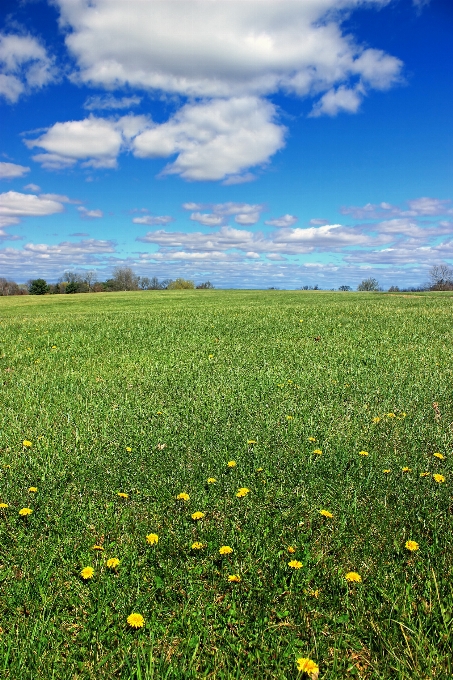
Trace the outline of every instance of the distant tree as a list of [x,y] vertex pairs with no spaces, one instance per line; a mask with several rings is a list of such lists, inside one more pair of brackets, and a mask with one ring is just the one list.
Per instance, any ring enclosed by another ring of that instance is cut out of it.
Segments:
[[214,289],[215,287],[210,281],[206,281],[206,282],[199,284],[195,287],[198,289]]
[[453,267],[445,263],[436,264],[431,267],[429,271],[429,276],[430,290],[435,290],[439,291],[446,290],[453,290]]
[[97,280],[97,272],[93,270],[89,270],[84,272],[82,276],[83,278],[83,283],[86,284],[88,288],[88,292],[92,292],[95,284],[96,284]]
[[6,296],[19,295],[21,294],[21,290],[17,283],[13,281],[7,280],[6,278],[0,277],[0,296]]
[[75,281],[71,281],[67,283],[65,292],[68,294],[73,294],[79,292],[79,288],[80,284]]
[[137,290],[138,288],[139,276],[138,278],[130,267],[126,267],[116,266],[113,271],[112,286],[113,290],[120,291],[128,291]]
[[169,286],[174,283],[172,279],[165,279],[159,284],[159,288],[158,289],[164,290],[169,289]]
[[167,289],[170,290],[195,289],[194,281],[188,280],[182,278],[178,278],[174,281],[173,281],[167,285]]
[[367,278],[369,279],[362,280],[362,282],[358,285],[357,290],[363,292],[375,292],[380,290],[379,282],[374,278]]
[[138,285],[139,289],[144,290],[149,290],[149,288],[151,281],[148,277],[138,277]]
[[28,283],[28,290],[30,295],[44,295],[49,291],[49,287],[45,279],[40,278],[37,279],[31,280]]
[[343,292],[347,292],[352,291],[352,288],[348,285],[341,285],[338,290]]
[[388,290],[388,292],[394,293],[395,292],[400,292],[400,290],[398,286],[396,286],[392,285]]

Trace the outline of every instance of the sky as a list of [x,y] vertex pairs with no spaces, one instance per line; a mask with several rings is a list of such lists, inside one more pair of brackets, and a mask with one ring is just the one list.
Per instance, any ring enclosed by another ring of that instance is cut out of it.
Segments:
[[300,288],[308,285],[330,290],[346,284],[354,288],[365,278],[375,277],[384,289],[425,284],[433,264],[453,263],[453,5],[450,0],[126,0],[2,0],[0,12],[0,276],[22,283],[38,276],[55,283],[67,271],[95,271],[99,281],[109,278],[115,266],[130,266],[139,276],[191,279],[197,284],[208,280],[218,288]]

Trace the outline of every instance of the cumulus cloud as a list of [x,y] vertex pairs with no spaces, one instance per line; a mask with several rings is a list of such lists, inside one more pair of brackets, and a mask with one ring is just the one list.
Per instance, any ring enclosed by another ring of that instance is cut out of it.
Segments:
[[[363,5],[362,0],[313,0],[309,2],[289,0],[249,0],[243,3],[202,0],[178,3],[176,12],[174,3],[167,0],[142,1],[130,0],[125,5],[113,0],[55,0],[60,9],[62,24],[68,27],[66,43],[78,63],[77,78],[86,83],[109,88],[128,85],[190,96],[231,97],[268,94],[283,89],[303,95],[322,92],[357,79],[369,87],[386,88],[399,79],[402,64],[398,59],[379,50],[357,44],[352,35],[343,35],[341,25],[348,11]],[[383,6],[388,0],[370,0],[369,5]]]
[[449,199],[441,199],[426,197],[420,197],[420,198],[407,201],[409,208],[405,209],[393,205],[386,202],[382,202],[378,204],[373,204],[369,203],[362,207],[356,206],[343,206],[339,211],[345,215],[350,215],[355,219],[380,219],[388,217],[415,217],[449,215],[453,215],[452,201]]
[[79,213],[81,218],[84,219],[98,219],[103,217],[103,211],[99,209],[89,210],[82,206],[81,206],[76,209],[80,212]]
[[[261,212],[265,209],[264,204],[255,204],[228,202],[219,204],[199,203],[190,203],[184,203],[182,207],[187,210],[196,210],[191,214],[190,219],[199,223],[204,226],[215,227],[220,226],[226,223],[228,217],[234,216],[236,223],[245,226],[249,226],[254,224],[259,220]],[[199,211],[210,209],[211,213],[203,213]]]
[[41,88],[54,79],[56,74],[52,59],[48,56],[44,47],[33,37],[29,35],[18,35],[11,33],[7,34],[3,33],[0,37],[0,93],[9,103],[15,103],[22,94]]
[[271,219],[264,222],[267,225],[279,228],[291,227],[297,222],[298,218],[295,216],[289,214],[285,214],[278,218]]
[[30,183],[25,186],[24,187],[25,190],[28,190],[34,193],[37,193],[41,191],[41,187],[40,186],[33,183]]
[[275,124],[276,108],[265,100],[250,96],[225,99],[217,99],[207,102],[186,104],[167,122],[147,130],[135,137],[132,146],[135,156],[143,158],[152,158],[177,156],[175,160],[166,166],[162,174],[176,174],[188,180],[220,180],[232,175],[237,179],[239,174],[254,166],[262,165],[284,145],[285,127]]
[[165,225],[170,223],[174,221],[173,217],[167,215],[161,216],[152,216],[148,215],[146,216],[133,218],[132,222],[136,224],[142,224],[150,226],[154,226]]
[[204,226],[215,227],[222,225],[224,222],[224,216],[211,213],[205,213],[195,212],[191,214],[190,219],[199,223]]
[[7,162],[0,162],[0,179],[10,179],[22,177],[30,171],[29,167]]
[[325,93],[321,98],[314,106],[310,115],[312,117],[318,117],[322,115],[336,116],[339,112],[356,113],[362,101],[364,93],[364,88],[360,86],[353,88],[349,88],[342,85],[336,89],[332,89]]
[[87,99],[83,105],[86,110],[109,110],[126,109],[140,104],[143,98],[136,96],[117,98],[110,94],[103,96],[92,96]]
[[17,218],[31,216],[44,216],[53,214],[63,212],[64,208],[61,202],[31,194],[25,194],[13,191],[0,194],[0,216],[5,217],[12,217]]

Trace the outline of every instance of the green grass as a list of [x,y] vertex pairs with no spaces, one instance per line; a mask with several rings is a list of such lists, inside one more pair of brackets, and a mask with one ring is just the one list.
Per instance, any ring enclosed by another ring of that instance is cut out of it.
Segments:
[[[89,679],[302,678],[294,660],[306,656],[319,663],[320,679],[445,680],[452,678],[453,564],[452,295],[444,294],[405,295],[235,291],[185,291],[12,298],[0,298],[1,373],[0,500],[9,506],[0,511],[0,677],[14,680]],[[133,611],[144,615],[145,627],[133,631],[125,621]],[[79,573],[86,565],[94,567],[94,577],[84,582]],[[345,573],[359,572],[362,583],[347,583]],[[419,542],[419,550],[411,553],[404,547],[407,539]],[[110,556],[121,560],[116,571],[105,567]],[[158,545],[146,544],[149,532],[159,535]],[[222,544],[234,548],[229,557],[218,554]],[[240,486],[251,490],[243,499],[235,496]],[[292,558],[304,564],[297,571],[287,565]],[[18,516],[24,506],[34,510],[27,518]],[[191,495],[187,502],[175,499],[181,491]],[[191,520],[194,511],[205,512],[203,520]],[[240,574],[241,583],[229,583],[230,574]],[[195,540],[206,546],[198,551],[190,549]],[[321,508],[331,511],[333,519],[319,515]],[[446,482],[435,482],[435,473],[443,474]]]

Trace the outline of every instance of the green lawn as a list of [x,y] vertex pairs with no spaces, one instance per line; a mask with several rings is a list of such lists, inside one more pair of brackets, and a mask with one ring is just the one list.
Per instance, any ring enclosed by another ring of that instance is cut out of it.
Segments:
[[[453,295],[445,294],[405,295],[268,291],[149,292],[0,298],[1,382],[0,491],[0,575],[0,678],[16,680],[255,678],[309,678],[297,669],[296,658],[311,658],[319,667],[319,679],[446,680],[453,677],[453,505],[452,490],[453,470]],[[132,612],[143,615],[144,626],[134,630],[126,621]],[[361,582],[347,582],[347,572],[359,573]],[[86,566],[95,570],[91,579],[80,576]],[[419,550],[407,550],[406,541],[416,541]],[[221,546],[231,546],[231,554],[220,555]],[[119,566],[107,567],[110,558],[118,558]],[[158,535],[158,543],[146,542],[150,534]],[[187,492],[189,501],[175,498]],[[23,507],[34,512],[21,517]]]

